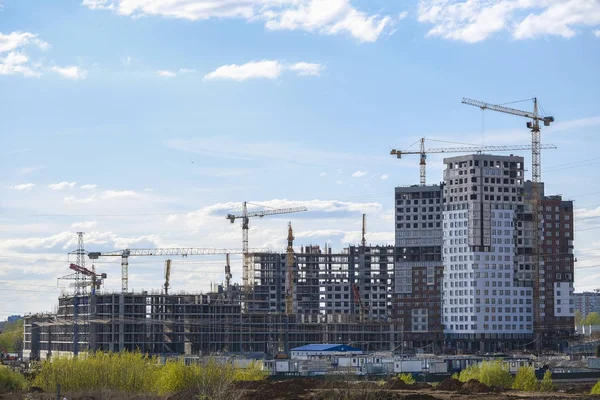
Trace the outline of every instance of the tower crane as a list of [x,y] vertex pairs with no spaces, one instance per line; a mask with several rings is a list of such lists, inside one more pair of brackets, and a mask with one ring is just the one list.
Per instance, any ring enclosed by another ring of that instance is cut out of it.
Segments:
[[[528,145],[493,146],[473,146],[459,147],[437,148],[425,149],[425,138],[420,138],[420,151],[408,150],[402,150],[392,149],[390,153],[392,155],[396,155],[398,159],[407,154],[420,154],[420,186],[426,186],[426,155],[432,153],[478,153],[485,151],[501,151],[524,150],[533,149],[534,146]],[[544,149],[554,149],[558,148],[554,145],[548,144],[550,145],[540,145],[539,148]]]
[[[168,256],[179,255],[184,257],[196,255],[209,255],[232,254],[243,254],[243,250],[241,250],[206,248],[157,248],[153,249],[128,249],[105,252],[89,252],[88,257],[93,260],[97,259],[100,257],[121,257],[122,275],[122,292],[128,292],[128,260],[130,256]],[[252,249],[252,252],[268,252],[268,249]],[[71,252],[70,254],[75,254],[75,252]]]
[[247,202],[243,202],[242,213],[237,215],[233,214],[227,214],[226,218],[230,220],[231,223],[234,223],[236,219],[242,219],[243,249],[243,282],[244,288],[248,289],[250,284],[249,279],[249,257],[248,242],[249,218],[254,217],[263,217],[269,215],[274,215],[292,213],[307,211],[307,207],[299,207],[276,209],[258,211],[248,212],[247,207]]
[[542,333],[545,329],[541,315],[540,304],[541,297],[540,280],[541,228],[539,212],[540,212],[541,190],[541,154],[540,150],[544,147],[541,144],[541,136],[540,121],[544,126],[548,126],[556,120],[551,116],[539,116],[537,97],[533,97],[533,112],[526,111],[466,98],[462,99],[461,103],[481,108],[513,115],[527,118],[533,120],[527,122],[526,127],[531,130],[532,138],[532,198],[531,202],[532,208],[532,218],[534,232],[533,237],[533,266],[532,270],[533,274],[533,291],[534,331],[536,334],[536,346],[542,346]]

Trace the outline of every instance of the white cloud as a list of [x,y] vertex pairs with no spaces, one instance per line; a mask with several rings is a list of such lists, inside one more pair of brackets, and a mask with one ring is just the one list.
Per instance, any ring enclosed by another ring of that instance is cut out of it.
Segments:
[[362,170],[358,170],[352,174],[352,177],[357,178],[364,177],[367,173],[367,172]]
[[514,36],[518,39],[531,38],[546,35],[556,35],[568,38],[576,34],[574,27],[582,25],[587,26],[595,26],[600,25],[600,2],[596,0],[555,0],[539,14],[530,13],[526,18],[519,23],[514,32]]
[[28,190],[36,186],[32,183],[27,183],[25,184],[21,184],[10,186],[9,189],[18,190]]
[[257,78],[274,79],[278,78],[281,74],[283,67],[278,61],[270,60],[261,60],[263,61],[251,62],[240,65],[234,64],[221,66],[214,71],[204,76],[204,80],[223,79],[229,79],[239,81],[243,81],[248,79]]
[[19,32],[15,31],[9,34],[4,34],[0,32],[0,75],[9,75],[20,74],[29,77],[38,77],[42,74],[38,70],[38,66],[31,66],[29,60],[29,56],[23,52],[24,48],[33,45],[37,46],[40,50],[47,50],[51,46],[37,37],[37,35],[29,32]]
[[83,0],[82,5],[86,6],[93,10],[98,9],[112,9],[114,8],[114,4],[112,4],[112,0]]
[[93,190],[98,186],[95,184],[85,184],[87,185],[82,185],[80,188],[84,190]]
[[122,61],[123,65],[127,67],[131,65],[132,62],[132,58],[129,56],[125,57]]
[[338,185],[342,185],[343,183],[344,182],[340,180],[336,180],[335,184],[336,183]]
[[41,76],[41,73],[33,69],[28,65],[29,57],[25,54],[14,51],[12,51],[4,57],[0,57],[0,75],[8,75],[21,74],[28,77],[37,77]]
[[253,61],[240,65],[236,64],[224,65],[204,76],[204,80],[225,79],[240,81],[255,78],[272,79],[276,79],[280,77],[284,70],[294,71],[297,75],[304,76],[319,76],[324,67],[320,64],[304,62],[300,62],[287,65],[277,60],[264,60],[260,61]]
[[382,174],[380,177],[380,179],[385,180],[386,180],[390,177],[389,176],[388,174]]
[[[367,243],[380,244],[378,245],[395,244],[395,233],[392,231],[388,232],[367,232],[366,238]],[[340,240],[344,243],[351,244],[356,244],[361,242],[362,236],[362,231],[351,231],[349,232],[344,232],[344,237]]]
[[176,75],[177,74],[173,72],[168,70],[160,70],[156,71],[156,73],[158,76],[165,77],[175,77]]
[[48,189],[49,188],[53,190],[60,190],[68,188],[73,188],[76,184],[76,182],[68,182],[64,181],[62,182],[48,185]]
[[68,203],[79,204],[83,204],[95,202],[97,199],[96,195],[92,195],[92,196],[84,198],[78,198],[74,196],[65,196],[64,201]]
[[4,34],[0,33],[0,53],[9,52],[25,46],[31,43],[36,45],[43,50],[47,50],[50,46],[49,44],[39,39],[37,35],[27,32],[17,32],[15,31],[9,34]]
[[76,66],[69,66],[63,67],[55,66],[50,69],[57,73],[65,78],[74,80],[85,79],[87,76],[87,71],[84,70]]
[[326,172],[323,172],[319,175],[322,177],[326,176]]
[[332,229],[323,229],[319,230],[314,230],[306,231],[294,232],[294,236],[297,238],[323,237],[338,236],[344,235],[346,233],[342,230]]
[[116,191],[114,190],[107,190],[102,194],[102,198],[107,199],[117,198],[128,197],[135,197],[139,196],[139,194],[133,191],[129,190]]
[[181,73],[194,73],[197,71],[194,69],[184,68],[180,68],[179,71]]
[[[226,1],[200,0],[84,0],[81,4],[92,9],[113,9],[117,14],[135,17],[146,15],[157,15],[165,17],[193,20],[218,19],[244,19],[250,21],[264,21],[266,28],[272,30],[301,30],[328,35],[341,34],[348,34],[361,42],[372,42],[377,40],[382,33],[394,24],[392,17],[366,13],[357,9],[347,0],[230,0]],[[402,12],[397,19],[405,17]]]
[[300,62],[287,67],[291,70],[297,72],[298,75],[305,76],[316,76],[320,75],[322,68],[321,64],[302,62]]
[[575,29],[581,26],[600,26],[600,3],[596,0],[483,0],[479,1],[467,0],[420,0],[418,21],[425,23],[429,23],[434,25],[427,35],[474,43],[484,40],[493,34],[505,30],[510,31],[515,39],[524,39],[547,35],[556,35],[568,38],[573,36],[577,33]]
[[594,30],[594,33],[596,37],[600,37],[600,30],[596,30],[595,32]]
[[97,225],[97,221],[85,221],[81,222],[74,223],[70,226],[72,230],[73,229],[77,229],[86,230],[96,229]]

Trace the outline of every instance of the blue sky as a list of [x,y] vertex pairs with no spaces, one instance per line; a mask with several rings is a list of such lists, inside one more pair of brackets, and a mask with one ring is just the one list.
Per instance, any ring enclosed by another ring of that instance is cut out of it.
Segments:
[[[76,247],[76,231],[84,230],[88,250],[175,246],[241,248],[240,226],[230,224],[223,216],[246,201],[273,207],[305,205],[310,212],[251,221],[250,246],[284,249],[288,220],[293,222],[297,245],[330,243],[336,250],[359,241],[361,214],[367,212],[368,240],[374,244],[393,244],[393,187],[418,183],[418,156],[395,159],[388,154],[391,148],[405,149],[421,137],[474,144],[529,144],[531,139],[523,118],[483,111],[459,103],[463,96],[499,104],[538,96],[545,111],[557,119],[553,127],[543,130],[543,143],[554,143],[560,148],[542,153],[542,169],[547,191],[576,201],[577,291],[600,287],[600,229],[600,187],[596,178],[600,131],[600,3],[596,0],[400,1],[314,0],[232,0],[226,3],[203,0],[68,0],[57,2],[34,0],[4,0],[0,13],[0,129],[2,141],[0,168],[0,319],[9,314],[50,310],[59,292],[55,278],[67,274],[66,253]],[[173,289],[191,291],[208,290],[210,281],[223,281],[222,258],[174,259]],[[130,288],[158,288],[161,282],[163,259],[131,260]],[[103,260],[95,266],[108,273],[107,290],[120,288],[118,260]],[[441,181],[442,157],[429,156],[428,182]],[[234,280],[241,279],[240,259],[234,259]],[[514,103],[515,107],[531,110],[531,102]],[[427,147],[443,147],[447,144],[433,142]]]

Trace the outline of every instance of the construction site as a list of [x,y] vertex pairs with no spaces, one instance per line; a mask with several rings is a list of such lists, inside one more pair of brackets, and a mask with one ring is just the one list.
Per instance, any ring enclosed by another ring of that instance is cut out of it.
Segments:
[[[573,273],[573,204],[559,196],[545,196],[541,177],[540,150],[556,146],[540,144],[540,122],[548,127],[554,118],[538,116],[536,99],[533,113],[466,99],[465,104],[528,118],[533,145],[426,148],[422,138],[419,151],[392,150],[392,155],[418,154],[420,167],[420,184],[395,188],[394,245],[367,245],[366,217],[363,213],[361,242],[336,252],[327,246],[295,245],[292,223],[280,230],[287,240],[286,253],[249,248],[249,223],[251,218],[308,211],[303,207],[249,212],[245,201],[241,213],[224,216],[231,222],[242,221],[242,250],[185,248],[127,249],[104,253],[85,250],[83,232],[79,232],[79,247],[69,254],[77,258],[70,266],[72,273],[62,278],[73,281],[74,292],[59,297],[57,313],[28,315],[25,319],[24,359],[39,359],[88,351],[140,350],[144,353],[163,356],[184,355],[194,356],[248,354],[271,359],[309,343],[341,343],[370,352],[390,352],[395,354],[452,352],[456,354],[567,347],[574,334]],[[209,293],[169,293],[170,260],[166,259],[164,287],[142,292],[129,291],[129,259],[141,256],[195,256],[224,254],[225,281]],[[105,257],[121,257],[122,290],[113,294],[101,289],[106,276],[86,267],[86,261]],[[446,169],[440,185],[426,184],[426,157],[428,153],[465,153],[469,155],[444,159]],[[532,180],[524,180],[524,157],[489,155],[491,151],[532,150]],[[234,283],[228,254],[242,254],[242,283]]]

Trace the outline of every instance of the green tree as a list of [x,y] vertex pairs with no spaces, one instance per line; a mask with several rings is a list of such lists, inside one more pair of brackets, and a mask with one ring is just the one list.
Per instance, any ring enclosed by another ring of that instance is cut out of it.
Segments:
[[466,382],[471,379],[475,379],[489,386],[495,386],[505,388],[511,388],[513,383],[512,375],[510,374],[508,365],[500,360],[494,361],[483,361],[478,364],[474,364],[461,371],[459,375],[459,380],[462,382]]
[[538,382],[533,367],[529,366],[521,366],[516,375],[512,388],[517,390],[528,391],[536,391],[538,387]]
[[585,325],[600,325],[600,315],[596,312],[592,312],[588,314],[585,319],[584,322]]
[[580,310],[576,310],[575,315],[575,325],[577,326],[581,325],[583,321],[583,317],[581,312]]
[[9,352],[18,352],[22,350],[23,342],[23,320],[20,320],[13,323],[5,323],[3,331],[0,335],[0,345],[5,348]]
[[550,370],[546,370],[540,386],[540,391],[545,392],[553,391],[555,389],[551,376],[552,374]]

